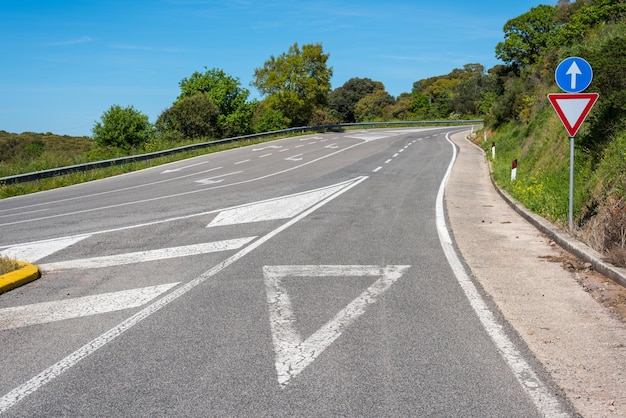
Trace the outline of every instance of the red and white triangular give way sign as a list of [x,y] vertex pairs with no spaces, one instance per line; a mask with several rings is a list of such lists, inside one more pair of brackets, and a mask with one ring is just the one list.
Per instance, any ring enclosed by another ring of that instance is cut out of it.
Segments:
[[548,97],[551,103],[558,115],[570,136],[574,137],[591,109],[594,105],[599,97],[599,93],[567,93],[565,94],[549,94]]

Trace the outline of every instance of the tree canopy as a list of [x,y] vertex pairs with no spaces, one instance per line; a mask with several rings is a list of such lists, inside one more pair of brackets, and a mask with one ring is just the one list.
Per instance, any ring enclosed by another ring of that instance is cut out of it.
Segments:
[[114,105],[102,114],[101,121],[95,124],[92,130],[93,138],[97,144],[104,146],[112,146],[128,150],[138,147],[150,139],[153,133],[153,126],[149,122],[148,117],[132,107],[134,106],[122,107],[118,105]]
[[556,7],[547,5],[540,5],[531,9],[530,11],[508,21],[504,26],[504,41],[497,44],[496,49],[496,56],[506,63],[514,65],[524,66],[536,63],[546,48],[550,45],[550,41],[555,34],[559,25],[556,21]]
[[315,109],[326,105],[331,87],[330,80],[334,71],[327,64],[329,54],[323,52],[322,44],[304,44],[301,49],[296,42],[286,52],[277,57],[272,56],[265,62],[263,67],[254,69],[254,79],[252,83],[264,96],[270,108],[277,110],[289,121],[289,126],[303,126],[307,124],[314,113]]

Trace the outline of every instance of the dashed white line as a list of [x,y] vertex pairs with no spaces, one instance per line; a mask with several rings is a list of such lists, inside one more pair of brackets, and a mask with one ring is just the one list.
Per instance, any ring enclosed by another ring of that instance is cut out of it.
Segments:
[[240,162],[235,162],[234,165],[237,165],[249,162],[252,160],[248,159],[245,159],[247,160],[238,161]]
[[261,155],[257,158],[264,158],[272,155],[272,153],[268,153],[268,154]]
[[377,167],[377,168],[373,170],[374,173],[379,171],[383,168],[381,166]]
[[387,164],[391,162],[392,160],[393,159],[389,159],[385,161],[385,164]]

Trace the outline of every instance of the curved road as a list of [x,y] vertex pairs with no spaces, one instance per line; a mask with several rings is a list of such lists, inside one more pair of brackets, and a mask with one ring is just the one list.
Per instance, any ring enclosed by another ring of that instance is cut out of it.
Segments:
[[91,183],[0,201],[0,252],[37,263],[44,273],[41,279],[0,296],[0,412],[10,416],[466,416],[567,416],[568,407],[560,402],[548,379],[508,330],[463,281],[463,266],[452,253],[442,208],[442,185],[456,151],[445,135],[468,128],[420,128],[329,133],[286,139],[209,155]]

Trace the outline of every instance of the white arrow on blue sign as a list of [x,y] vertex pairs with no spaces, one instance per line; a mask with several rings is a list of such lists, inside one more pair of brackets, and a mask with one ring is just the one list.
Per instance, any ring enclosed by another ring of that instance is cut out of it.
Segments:
[[586,89],[590,84],[593,78],[593,72],[590,64],[585,60],[579,57],[569,57],[562,61],[558,66],[555,73],[555,78],[558,86],[564,91],[568,93],[578,93]]

